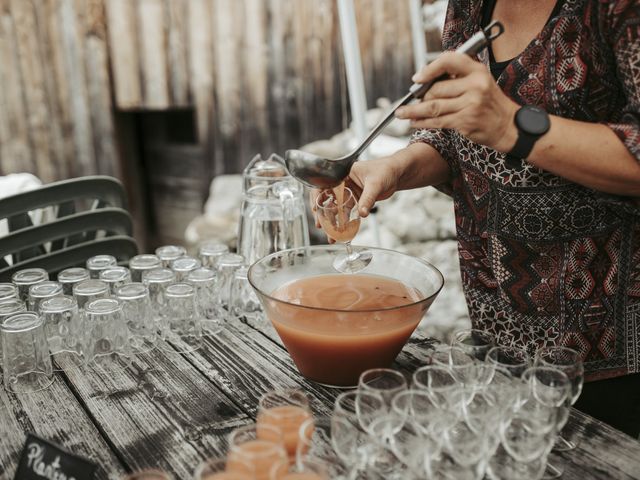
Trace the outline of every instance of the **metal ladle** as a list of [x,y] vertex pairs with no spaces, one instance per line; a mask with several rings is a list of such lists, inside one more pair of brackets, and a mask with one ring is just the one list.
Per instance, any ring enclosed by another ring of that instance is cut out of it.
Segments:
[[[290,174],[298,180],[309,187],[323,189],[332,188],[342,183],[348,175],[353,164],[370,144],[394,118],[394,113],[398,108],[424,96],[433,84],[449,77],[445,74],[429,82],[422,84],[413,84],[406,95],[394,104],[389,112],[375,127],[356,149],[344,156],[337,159],[324,158],[317,155],[299,150],[287,150],[285,154],[285,163]],[[482,30],[477,32],[455,51],[473,56],[504,32],[504,27],[499,21],[493,21]]]

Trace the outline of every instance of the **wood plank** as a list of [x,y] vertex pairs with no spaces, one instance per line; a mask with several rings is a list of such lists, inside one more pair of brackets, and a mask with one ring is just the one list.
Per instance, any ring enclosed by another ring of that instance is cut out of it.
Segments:
[[48,121],[50,132],[50,161],[54,170],[55,180],[68,178],[72,157],[68,155],[67,149],[70,143],[65,139],[64,120],[57,95],[58,91],[56,83],[55,66],[55,55],[54,51],[58,48],[57,44],[51,41],[50,27],[51,27],[50,19],[54,11],[53,5],[50,1],[46,1],[34,9],[37,27],[35,33],[39,48],[42,53],[41,60],[48,117]]
[[187,55],[187,0],[168,0],[167,8],[169,21],[168,26],[168,64],[170,85],[171,103],[174,107],[188,106],[190,102],[189,79]]
[[87,88],[89,107],[93,136],[92,141],[95,154],[96,168],[97,173],[121,177],[120,168],[122,163],[118,161],[115,139],[115,132],[111,101],[113,95],[109,78],[109,67],[106,17],[104,0],[76,0],[76,7],[78,12],[82,12],[79,17],[80,22],[81,40],[84,44]]
[[256,330],[238,321],[229,321],[222,332],[215,337],[205,337],[205,348],[184,355],[195,367],[241,405],[244,410],[254,418],[260,396],[268,390],[287,388],[300,388],[309,396],[313,412],[317,414],[326,415],[331,413],[335,397],[343,390],[325,387],[307,380],[299,374],[287,352]]
[[593,480],[614,479],[627,480],[639,478],[640,474],[640,442],[593,418],[573,408],[569,421],[569,426],[577,429],[577,446],[575,450],[558,455],[553,454],[551,458],[553,463],[565,464],[565,472],[561,478],[569,480],[581,480],[586,479]]
[[129,0],[106,0],[105,4],[107,15],[109,47],[115,94],[115,102],[117,107],[123,109],[139,108],[143,106],[143,99],[140,78],[140,64],[138,52],[138,42],[136,32],[137,27],[136,12],[136,3]]
[[0,170],[3,174],[22,172],[35,172],[35,166],[32,162],[32,154],[27,121],[27,117],[20,63],[18,57],[15,28],[8,0],[0,0],[0,59],[0,83],[2,87],[0,91]]
[[26,107],[25,111],[35,167],[37,176],[46,183],[55,179],[55,171],[50,161],[51,153],[51,143],[49,125],[49,113],[44,82],[44,73],[42,67],[42,53],[38,44],[36,33],[37,25],[35,14],[35,5],[30,1],[12,0],[10,5],[14,22],[17,51],[17,55],[24,85],[23,92]]
[[24,444],[26,432],[30,432],[59,444],[65,448],[98,463],[99,467],[96,477],[97,480],[115,479],[124,474],[125,469],[90,418],[64,382],[61,376],[56,375],[56,380],[50,387],[42,391],[28,394],[15,394],[7,392],[4,388],[0,388],[0,415],[2,430],[0,437],[0,478],[5,479],[13,478],[19,455]]
[[207,141],[213,141],[210,135],[211,121],[215,108],[213,87],[214,83],[213,66],[213,56],[212,5],[210,0],[191,0],[188,4],[188,61],[190,89],[196,110],[197,137],[200,144],[207,147]]
[[[70,123],[75,146],[74,158],[70,161],[73,166],[70,172],[73,176],[89,175],[97,172],[95,153],[93,142],[94,135],[91,120],[90,106],[85,68],[85,51],[79,29],[79,13],[76,9],[76,0],[60,0],[58,4],[58,20],[61,26],[62,54],[64,69],[63,73],[68,90],[68,98],[70,109]],[[78,6],[82,7],[82,3],[78,2]]]
[[57,112],[61,130],[61,161],[60,172],[61,178],[69,178],[77,170],[74,166],[77,151],[74,136],[74,124],[72,112],[71,91],[65,65],[65,51],[63,39],[63,28],[59,13],[59,2],[55,0],[47,0],[43,10],[37,10],[38,14],[44,16],[42,23],[47,22],[46,31],[48,36],[43,41],[47,42],[50,47],[51,76],[55,86],[55,90],[51,95],[51,100]]
[[167,44],[165,18],[165,8],[163,0],[140,0],[136,2],[138,10],[138,40],[140,48],[141,71],[142,77],[143,107],[151,109],[162,109],[170,107],[170,102],[167,59]]
[[157,349],[151,352],[135,355],[130,366],[115,365],[107,369],[99,368],[81,370],[73,368],[73,363],[68,359],[61,363],[67,374],[71,387],[84,404],[86,409],[101,427],[104,434],[119,452],[122,459],[133,470],[154,467],[170,472],[180,479],[190,478],[197,464],[206,458],[223,454],[226,450],[226,436],[231,430],[249,422],[247,415],[225,397],[218,389],[193,368],[179,353],[165,353]]

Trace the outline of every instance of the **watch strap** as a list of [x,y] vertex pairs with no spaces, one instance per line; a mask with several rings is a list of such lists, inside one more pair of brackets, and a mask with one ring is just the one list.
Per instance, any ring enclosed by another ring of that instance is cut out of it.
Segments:
[[518,128],[518,136],[515,145],[506,155],[506,161],[509,166],[513,167],[521,165],[522,161],[528,157],[532,150],[539,136],[529,134]]

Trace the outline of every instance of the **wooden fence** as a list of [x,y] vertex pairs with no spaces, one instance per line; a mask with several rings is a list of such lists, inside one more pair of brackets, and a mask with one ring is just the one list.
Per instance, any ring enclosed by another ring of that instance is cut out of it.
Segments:
[[[158,112],[181,108],[191,108],[195,117],[196,143],[203,149],[205,166],[193,175],[206,184],[214,174],[237,172],[256,153],[280,152],[337,133],[348,124],[348,101],[335,0],[0,0],[0,174],[30,171],[46,182],[75,176],[99,173],[126,177],[127,164],[132,162],[123,152],[121,127],[118,123],[124,112]],[[408,5],[405,0],[356,0],[356,7],[369,105],[379,96],[396,97],[404,92],[413,69]],[[208,178],[201,178],[200,171],[205,171]]]

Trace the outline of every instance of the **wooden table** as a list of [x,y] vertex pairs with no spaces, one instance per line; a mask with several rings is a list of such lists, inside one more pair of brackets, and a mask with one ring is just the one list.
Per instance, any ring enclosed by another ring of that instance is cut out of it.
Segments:
[[[237,321],[229,324],[216,338],[206,338],[202,349],[194,353],[167,353],[159,349],[136,356],[130,366],[117,367],[106,371],[81,369],[70,361],[59,361],[63,371],[57,374],[55,383],[43,392],[13,395],[0,388],[0,479],[11,479],[27,432],[33,432],[99,463],[98,479],[116,479],[129,471],[152,467],[172,472],[177,479],[189,479],[198,463],[205,458],[222,455],[227,451],[226,438],[230,430],[254,421],[259,395],[272,388],[296,387],[308,392],[315,414],[329,414],[338,391],[308,382],[299,375],[272,328],[263,324],[248,324]],[[566,464],[563,480],[612,479],[640,478],[640,442],[574,410],[569,421],[579,430],[579,448],[563,457]],[[396,367],[412,372],[419,363],[420,355],[434,343],[428,339],[413,337],[399,356]]]

